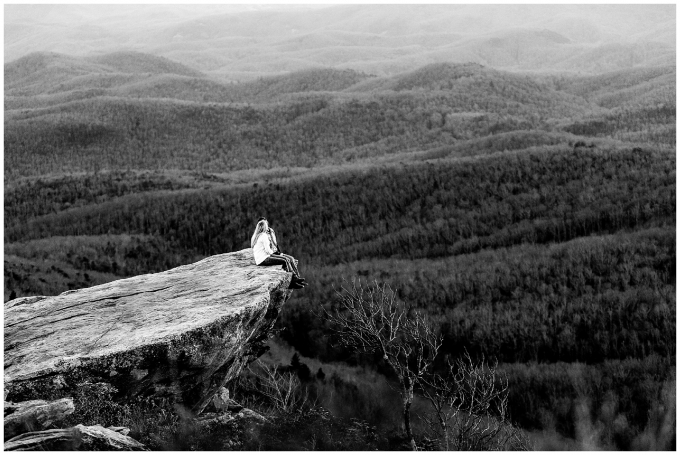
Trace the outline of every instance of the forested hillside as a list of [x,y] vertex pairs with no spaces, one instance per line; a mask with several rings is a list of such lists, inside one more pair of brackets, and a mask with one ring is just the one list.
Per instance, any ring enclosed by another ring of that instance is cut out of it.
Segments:
[[[320,177],[244,189],[135,193],[73,208],[41,216],[36,213],[27,221],[14,226],[11,219],[6,220],[5,236],[7,241],[14,242],[56,235],[138,233],[158,235],[178,245],[205,255],[246,247],[250,237],[243,227],[265,210],[272,223],[281,224],[280,232],[288,246],[304,258],[334,262],[381,257],[438,257],[518,244],[559,242],[594,233],[613,232],[621,229],[672,223],[674,214],[675,159],[673,154],[635,149],[614,151],[577,147],[570,149],[502,153],[468,160],[449,160],[377,167],[355,172],[340,172]],[[8,191],[7,201],[26,208],[36,191],[35,184],[25,188],[31,192]],[[8,203],[8,214],[15,209]],[[48,199],[50,192],[41,192]]]
[[[488,137],[507,132],[526,131],[555,138],[555,134],[565,133],[560,142],[573,143],[571,135],[612,139],[626,142],[673,146],[675,142],[674,92],[661,105],[654,100],[640,106],[606,108],[537,80],[472,65],[437,65],[431,66],[394,78],[369,78],[344,88],[358,78],[352,73],[310,71],[282,78],[213,90],[216,83],[206,79],[186,79],[182,89],[162,89],[152,81],[145,87],[120,75],[122,83],[118,88],[75,91],[66,84],[36,96],[9,96],[5,118],[5,179],[10,182],[21,176],[68,172],[91,172],[101,169],[194,170],[215,173],[244,169],[301,166],[309,167],[358,161],[365,161],[407,150],[420,151],[455,144],[460,140]],[[256,103],[230,102],[250,94],[260,101]],[[172,85],[178,76],[167,74],[159,76]],[[145,98],[126,97],[119,93],[145,93]],[[30,76],[27,83],[20,87],[35,87]],[[189,92],[191,101],[182,99]],[[300,92],[283,95],[287,90]],[[339,86],[343,90],[327,91]],[[327,84],[319,81],[327,76]]]
[[277,232],[282,249],[298,258],[309,287],[295,292],[279,318],[280,338],[302,354],[323,361],[371,366],[386,374],[382,360],[362,357],[335,345],[320,309],[331,306],[344,279],[378,280],[393,285],[399,298],[426,312],[444,337],[443,354],[498,360],[510,379],[512,416],[527,429],[554,430],[566,437],[576,438],[578,400],[590,399],[592,422],[628,422],[602,437],[606,448],[634,448],[652,428],[675,369],[675,206],[675,68],[659,67],[588,76],[512,74],[475,64],[433,64],[390,77],[349,70],[314,69],[237,84],[225,83],[165,59],[135,53],[87,58],[40,54],[6,64],[4,244],[5,300],[23,295],[54,294],[138,274],[161,271],[211,255],[247,248],[256,219],[265,215]]

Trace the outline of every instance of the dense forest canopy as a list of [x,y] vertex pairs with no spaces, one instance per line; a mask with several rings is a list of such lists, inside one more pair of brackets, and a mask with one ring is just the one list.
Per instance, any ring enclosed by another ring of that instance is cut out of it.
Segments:
[[[606,86],[614,76],[572,78],[567,82],[514,75],[472,64],[436,64],[395,77],[362,79],[358,74],[339,71],[307,71],[282,78],[236,85],[220,85],[205,78],[177,80],[145,71],[155,64],[157,72],[170,71],[171,65],[154,58],[140,65],[136,78],[155,79],[145,90],[125,76],[114,78],[104,70],[85,81],[78,75],[78,90],[63,82],[54,89],[39,81],[53,77],[46,70],[38,82],[34,81],[35,73],[8,82],[12,88],[6,91],[5,142],[5,178],[9,183],[22,176],[70,172],[91,172],[103,169],[191,170],[219,173],[245,169],[302,166],[309,167],[358,161],[367,161],[408,150],[424,151],[479,138],[492,138],[499,134],[529,132],[544,141],[576,144],[573,136],[672,147],[675,143],[674,68],[668,67],[629,78],[621,77],[605,106],[589,100],[598,83]],[[64,64],[64,56],[42,56],[47,68]],[[19,61],[7,64],[15,74],[24,74],[27,62]],[[620,92],[622,83],[640,90]],[[647,87],[655,82],[665,97]],[[575,89],[578,80],[583,80],[584,90]],[[500,144],[496,147],[512,148],[518,145]],[[25,92],[27,86],[41,93]],[[674,79],[658,77],[659,72]]]

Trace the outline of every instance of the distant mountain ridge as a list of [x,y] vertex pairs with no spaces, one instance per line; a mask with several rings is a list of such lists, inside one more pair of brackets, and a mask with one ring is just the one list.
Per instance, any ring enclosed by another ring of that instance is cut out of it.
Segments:
[[634,67],[675,65],[675,5],[355,5],[221,9],[216,6],[206,6],[204,10],[188,10],[183,6],[164,5],[137,7],[121,5],[98,9],[81,5],[62,5],[43,11],[35,7],[29,15],[18,5],[8,5],[5,27],[5,60],[11,61],[36,51],[48,51],[88,56],[133,50],[167,58],[228,81],[244,81],[321,66],[389,76],[429,64],[444,62],[474,62],[495,68],[517,71],[560,71],[596,74]]
[[6,95],[15,96],[28,96],[32,95],[64,92],[73,90],[106,89],[122,85],[134,81],[140,76],[172,75],[186,77],[201,78],[205,76],[200,72],[166,58],[137,52],[120,52],[94,57],[80,57],[50,52],[37,52],[5,64],[5,85]]
[[159,74],[174,74],[195,77],[202,77],[202,73],[186,66],[166,58],[139,52],[119,52],[93,57],[81,57],[51,52],[35,52],[11,62],[5,64],[5,83],[13,84],[26,77],[32,77],[43,72],[54,74],[55,71],[64,70],[74,74],[90,72],[138,74],[142,73]]
[[564,97],[556,92],[548,95],[548,86],[523,76],[473,63],[438,63],[428,65],[390,77],[381,77],[347,69],[311,68],[237,84],[226,83],[168,59],[135,52],[109,54],[97,57],[79,57],[53,53],[35,53],[5,64],[5,77],[6,110],[41,105],[52,105],[95,96],[104,96],[126,98],[157,98],[204,102],[268,102],[287,99],[287,95],[318,93],[346,93],[351,96],[384,92],[440,91],[476,93],[481,100],[491,96],[516,100],[548,96]]
[[204,74],[187,66],[164,57],[157,56],[146,53],[127,51],[125,52],[118,52],[92,57],[85,58],[86,60],[105,65],[117,71],[124,73],[177,74],[175,75],[194,77],[202,77]]
[[55,53],[37,52],[5,64],[5,110],[10,111],[14,109],[53,105],[76,100],[101,96],[128,98],[153,98],[205,102],[261,102],[284,101],[297,94],[345,93],[349,96],[387,92],[409,92],[421,90],[430,93],[440,91],[448,93],[454,91],[479,97],[480,102],[492,97],[523,102],[532,98],[540,99],[546,97],[572,104],[578,99],[586,98],[605,107],[613,107],[622,103],[635,103],[644,97],[647,105],[652,101],[670,103],[669,94],[674,93],[675,71],[673,66],[631,69],[584,77],[562,76],[530,76],[499,70],[475,63],[455,63],[449,62],[430,64],[392,76],[382,77],[354,70],[325,67],[309,68],[237,84],[224,82],[220,79],[166,58],[138,52],[121,52],[92,57],[81,57]]

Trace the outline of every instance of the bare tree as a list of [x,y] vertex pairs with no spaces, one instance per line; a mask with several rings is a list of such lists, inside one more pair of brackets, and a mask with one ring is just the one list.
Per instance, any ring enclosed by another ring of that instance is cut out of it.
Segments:
[[333,306],[330,311],[323,309],[343,345],[363,353],[379,353],[399,379],[405,433],[413,450],[417,449],[411,426],[411,407],[414,397],[414,388],[428,372],[442,344],[442,338],[433,328],[422,313],[396,300],[394,291],[386,285],[375,282],[365,288],[354,280],[350,287],[343,287],[338,293],[340,298],[338,304]]
[[449,363],[446,375],[434,374],[420,381],[423,386],[423,395],[429,400],[433,410],[432,415],[423,417],[430,427],[431,434],[441,450],[463,450],[468,451],[491,450],[527,450],[530,445],[520,430],[512,425],[508,419],[508,380],[497,373],[497,365],[486,365],[483,360],[475,365],[467,352],[465,357]]

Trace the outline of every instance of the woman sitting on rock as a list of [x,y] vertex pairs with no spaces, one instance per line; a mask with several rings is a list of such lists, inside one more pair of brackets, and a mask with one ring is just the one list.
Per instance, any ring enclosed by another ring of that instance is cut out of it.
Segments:
[[261,266],[282,265],[286,271],[294,273],[289,288],[296,289],[300,289],[307,285],[304,278],[300,277],[297,267],[297,260],[291,256],[281,253],[278,247],[274,230],[270,228],[266,218],[260,218],[257,224],[253,235],[251,239],[251,247],[253,251],[256,264]]

